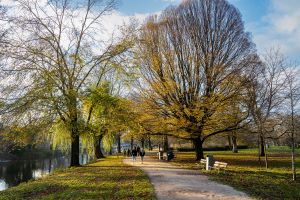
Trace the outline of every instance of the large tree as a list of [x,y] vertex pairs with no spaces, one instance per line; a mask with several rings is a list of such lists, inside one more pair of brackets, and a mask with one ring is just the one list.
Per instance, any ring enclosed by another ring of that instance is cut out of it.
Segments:
[[[160,16],[150,16],[141,29],[139,36],[139,42],[137,50],[137,58],[141,67],[141,97],[149,109],[148,109],[157,123],[164,124],[165,133],[192,140],[196,150],[196,158],[200,159],[203,155],[202,145],[206,139],[217,134],[237,129],[242,121],[248,116],[239,100],[242,96],[246,73],[257,61],[255,50],[248,33],[244,32],[244,27],[240,12],[225,0],[189,0],[182,2],[179,6],[166,9]],[[231,109],[233,104],[237,105],[238,109]],[[241,117],[236,119],[237,114]]]
[[[17,0],[9,13],[14,13],[10,19],[10,25],[12,29],[7,47],[7,63],[3,70],[6,72],[7,80],[10,84],[2,94],[6,94],[6,100],[9,107],[5,110],[8,112],[22,113],[23,119],[26,119],[27,113],[34,114],[35,118],[39,119],[47,117],[54,123],[62,124],[66,131],[64,134],[69,135],[71,139],[71,166],[75,166],[79,165],[79,139],[82,126],[81,119],[82,115],[81,110],[84,92],[92,82],[96,81],[100,71],[109,62],[118,55],[126,50],[126,45],[118,44],[113,41],[102,39],[101,35],[104,31],[102,24],[102,17],[110,12],[113,8],[115,4],[115,0],[81,0],[76,2],[69,0],[33,1],[29,0]],[[15,114],[9,114],[11,118]]]

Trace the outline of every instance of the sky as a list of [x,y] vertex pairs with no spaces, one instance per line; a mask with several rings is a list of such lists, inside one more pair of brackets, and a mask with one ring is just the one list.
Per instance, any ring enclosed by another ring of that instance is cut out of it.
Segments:
[[[242,15],[242,18],[245,24],[245,30],[250,33],[258,51],[261,54],[274,47],[279,48],[282,53],[292,61],[300,62],[300,10],[300,0],[227,0],[233,5],[238,8]],[[118,32],[118,26],[128,23],[133,17],[141,22],[148,16],[152,14],[158,14],[171,5],[178,5],[183,0],[117,0],[118,4],[114,11],[109,15],[105,16],[103,20],[103,24],[108,33],[106,36],[109,38],[112,33]],[[8,5],[13,4],[14,0],[0,0],[1,4]],[[79,0],[74,0],[75,2]]]
[[[280,48],[281,52],[283,53],[292,60],[300,62],[300,12],[298,11],[300,8],[300,0],[227,0],[232,4],[241,12],[243,20],[245,23],[245,27],[246,31],[251,33],[254,42],[259,53],[262,54],[272,47]],[[119,15],[115,21],[117,23],[118,20],[127,19],[133,16],[141,20],[148,15],[155,13],[159,13],[164,9],[171,5],[178,5],[182,0],[120,0],[116,9],[117,16]]]

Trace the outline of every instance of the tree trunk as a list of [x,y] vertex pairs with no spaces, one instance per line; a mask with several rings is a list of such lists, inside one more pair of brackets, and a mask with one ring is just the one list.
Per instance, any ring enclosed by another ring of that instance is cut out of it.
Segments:
[[68,110],[70,114],[71,136],[72,139],[71,144],[71,162],[70,166],[80,166],[80,161],[79,163],[80,157],[80,141],[78,125],[78,112],[77,107],[76,92],[71,88],[70,87],[69,96],[69,101]]
[[166,134],[163,138],[163,151],[168,151],[169,150],[168,137]]
[[133,149],[133,145],[134,141],[133,137],[131,137],[131,151]]
[[234,134],[232,137],[232,149],[233,153],[238,153],[237,140],[237,138]]
[[118,143],[118,147],[117,150],[118,148],[118,153],[121,153],[121,136],[119,133],[117,137]]
[[231,135],[229,135],[227,136],[228,140],[228,145],[230,149],[232,146]]
[[80,166],[79,159],[80,152],[79,143],[79,135],[74,133],[72,133],[71,151],[71,162],[70,166]]
[[152,150],[151,137],[149,135],[148,140],[148,147],[149,151],[153,151]]
[[264,143],[264,147],[265,161],[265,168],[268,169],[268,157],[266,147],[266,143]]
[[292,147],[292,171],[293,181],[296,181],[296,169],[295,152],[295,126],[294,109],[294,99],[295,98],[291,97],[291,125],[292,123],[291,131],[292,135],[291,133]]
[[200,137],[196,137],[198,138],[193,139],[193,144],[195,148],[196,158],[197,162],[198,161],[203,158],[204,158],[203,150],[202,143],[203,145],[203,141],[201,141]]
[[295,155],[295,147],[294,138],[291,139],[293,140],[292,143],[293,141],[292,148],[292,169],[293,177],[293,181],[296,181],[296,170]]
[[260,156],[265,156],[265,142],[263,137],[261,134],[260,139],[260,143],[259,152]]
[[103,136],[101,135],[102,136],[98,136],[96,137],[95,146],[95,156],[97,159],[101,158],[105,158],[104,154],[102,152],[101,148],[101,144]]
[[145,139],[143,137],[141,140],[141,146],[144,150],[145,146]]
[[261,169],[261,161],[260,148],[260,143],[261,145],[260,139],[260,135],[258,135],[257,143],[258,147],[258,156],[259,166]]

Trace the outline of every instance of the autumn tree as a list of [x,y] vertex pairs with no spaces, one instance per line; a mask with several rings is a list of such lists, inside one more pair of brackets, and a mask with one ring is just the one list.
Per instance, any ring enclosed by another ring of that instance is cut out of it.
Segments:
[[7,62],[3,69],[6,73],[7,79],[10,84],[2,91],[5,96],[8,106],[6,111],[11,113],[6,116],[12,119],[15,113],[21,113],[25,120],[27,113],[33,114],[36,119],[49,118],[53,125],[60,124],[63,134],[69,139],[71,148],[71,166],[75,166],[79,165],[79,142],[80,134],[84,128],[84,122],[82,122],[82,103],[84,92],[97,78],[101,70],[104,66],[126,50],[126,46],[112,40],[104,40],[100,33],[105,31],[102,25],[102,17],[110,12],[114,8],[115,0],[84,0],[75,2],[70,0],[57,0],[45,1],[17,0],[10,13],[15,13],[10,18],[10,25],[12,29],[10,33],[9,42],[6,51]]
[[[248,116],[243,104],[237,102],[240,118],[236,120],[236,113],[232,112],[230,105],[242,97],[247,71],[250,71],[257,61],[254,46],[248,34],[244,30],[244,25],[239,12],[235,7],[224,0],[189,0],[182,2],[178,7],[171,7],[163,11],[160,16],[151,16],[143,25],[139,34],[139,40],[136,51],[136,59],[141,68],[140,88],[142,88],[140,97],[145,105],[145,110],[149,111],[149,121],[155,122],[159,127],[163,127],[164,133],[193,141],[198,161],[203,156],[202,146],[206,139],[215,135],[237,129]],[[157,129],[156,133],[161,132]]]

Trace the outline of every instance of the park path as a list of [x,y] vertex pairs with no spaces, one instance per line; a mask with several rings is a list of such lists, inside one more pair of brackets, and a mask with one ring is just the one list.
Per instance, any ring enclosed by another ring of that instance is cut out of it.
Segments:
[[139,157],[134,164],[130,158],[123,159],[125,163],[136,166],[140,168],[145,171],[154,187],[156,196],[158,200],[211,200],[209,199],[218,200],[248,200],[252,199],[245,194],[236,190],[229,186],[218,183],[207,179],[208,177],[195,170],[181,169],[166,162],[157,160],[146,156],[143,164],[141,164]]

